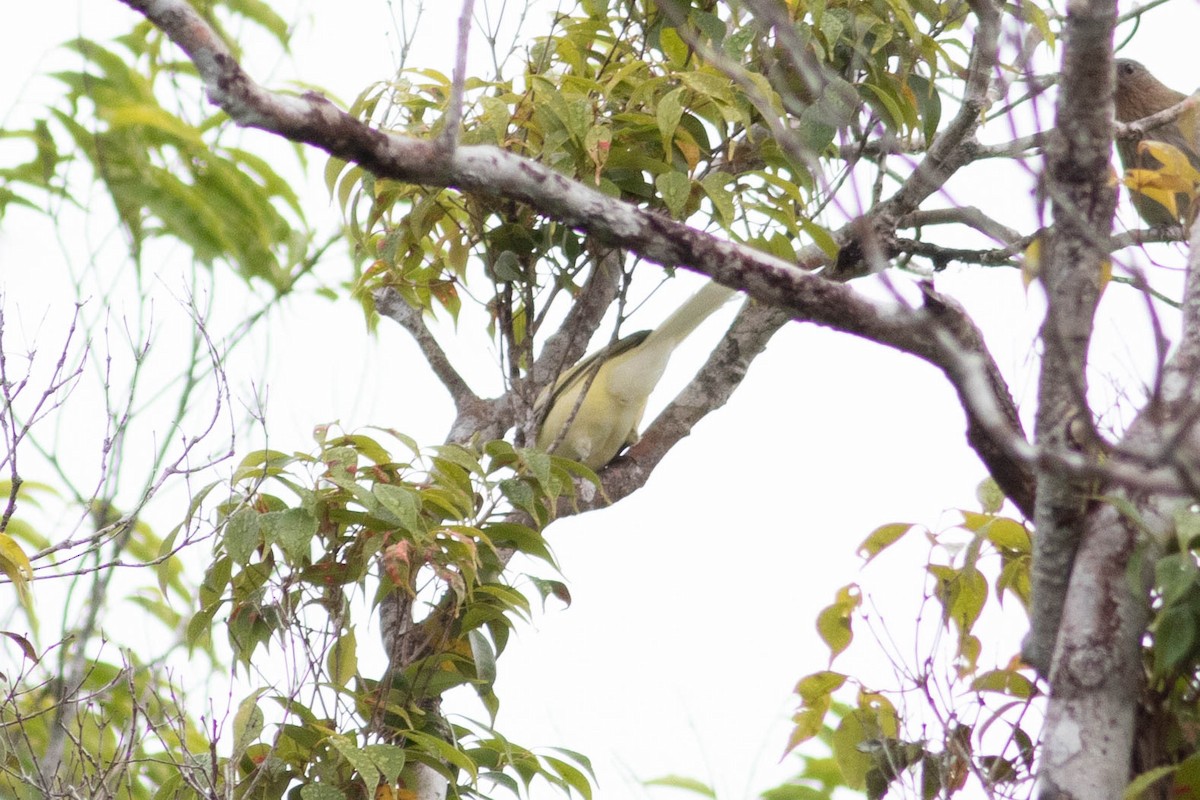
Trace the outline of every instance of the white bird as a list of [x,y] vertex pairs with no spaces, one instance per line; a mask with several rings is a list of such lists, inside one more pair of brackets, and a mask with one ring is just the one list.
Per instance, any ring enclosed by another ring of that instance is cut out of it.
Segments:
[[[650,395],[663,374],[673,351],[706,318],[725,304],[737,292],[710,281],[653,331],[640,331],[629,335],[578,362],[542,392],[535,404],[535,413],[542,419],[537,438],[538,447],[598,470],[614,459],[621,450],[638,439],[637,431]],[[565,435],[560,434],[569,419],[571,424]],[[587,393],[581,403],[580,396],[586,385]]]

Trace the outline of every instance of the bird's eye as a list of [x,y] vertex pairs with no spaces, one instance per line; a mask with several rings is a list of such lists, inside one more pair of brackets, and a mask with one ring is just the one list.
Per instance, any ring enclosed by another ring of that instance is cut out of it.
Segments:
[[1118,65],[1119,69],[1119,74],[1124,76],[1128,76],[1132,75],[1136,71],[1133,65],[1129,63],[1122,63]]

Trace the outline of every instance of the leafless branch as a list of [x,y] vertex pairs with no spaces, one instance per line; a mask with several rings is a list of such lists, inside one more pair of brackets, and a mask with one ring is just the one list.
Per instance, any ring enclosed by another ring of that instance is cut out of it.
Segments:
[[450,97],[446,114],[445,127],[441,136],[442,145],[448,150],[453,150],[458,146],[459,132],[463,115],[468,50],[474,3],[474,0],[464,0],[458,22],[458,37]]
[[426,361],[451,396],[457,409],[480,401],[478,397],[455,368],[434,335],[425,324],[421,310],[409,304],[396,289],[387,288],[377,291],[374,297],[377,312],[401,325],[414,339]]

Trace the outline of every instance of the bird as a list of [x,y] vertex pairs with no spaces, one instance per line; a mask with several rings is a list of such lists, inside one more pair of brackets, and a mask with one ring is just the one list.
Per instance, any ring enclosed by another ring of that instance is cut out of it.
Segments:
[[[541,420],[536,442],[538,448],[580,463],[593,470],[601,469],[638,438],[637,430],[650,395],[662,376],[674,350],[706,318],[724,305],[737,291],[710,281],[655,329],[633,333],[586,357],[566,371],[543,391],[535,402],[534,413]],[[586,386],[586,395],[579,399]],[[569,420],[569,429],[562,433]]]
[[[1117,121],[1125,123],[1134,122],[1178,104],[1189,96],[1163,85],[1141,62],[1124,58],[1116,60],[1117,85],[1115,99]],[[1188,160],[1194,169],[1200,169],[1200,109],[1193,108],[1186,111],[1175,120],[1147,132],[1146,139],[1165,143],[1178,149]],[[1167,189],[1156,189],[1146,192],[1131,189],[1131,199],[1140,216],[1151,226],[1174,225],[1194,215],[1191,209],[1193,193],[1175,192],[1176,213],[1151,195],[1155,192],[1165,199],[1171,194]],[[1126,170],[1160,170],[1163,165],[1151,155],[1138,151],[1139,142],[1132,139],[1119,139],[1116,144],[1121,163]]]

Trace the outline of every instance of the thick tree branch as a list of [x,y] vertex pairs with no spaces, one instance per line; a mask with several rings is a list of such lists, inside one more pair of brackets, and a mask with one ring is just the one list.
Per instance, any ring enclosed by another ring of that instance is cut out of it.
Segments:
[[[1169,529],[1171,500],[1165,495],[1138,496],[1042,469],[1038,476],[1031,632],[1025,647],[1027,660],[1050,678],[1051,694],[1043,740],[1044,762],[1039,777],[1040,798],[1120,798],[1128,782],[1139,693],[1145,684],[1140,647],[1148,609],[1145,592],[1136,590],[1138,575],[1130,576],[1128,567],[1142,529],[1161,533]],[[1068,5],[1056,127],[1047,146],[1047,176],[1054,216],[1041,274],[1047,292],[1048,308],[1042,331],[1043,353],[1036,432],[1038,446],[1074,446],[1099,458],[1103,445],[1096,432],[1087,399],[1086,360],[1100,283],[1098,277],[1103,254],[1093,243],[1110,232],[1117,195],[1108,181],[1113,128],[1115,0],[1073,0]],[[1136,502],[1139,520],[1125,519],[1114,502],[1093,499],[1110,492]],[[1132,427],[1125,441],[1133,445],[1158,438],[1153,425],[1146,432]]]
[[[1057,126],[1048,139],[1046,177],[1055,222],[1047,239],[1040,276],[1047,292],[1048,308],[1041,334],[1044,347],[1035,435],[1040,447],[1096,452],[1100,446],[1087,400],[1086,360],[1096,304],[1099,298],[1101,261],[1108,255],[1093,245],[1097,239],[1107,239],[1117,196],[1109,182],[1114,90],[1111,30],[1104,36],[1105,14],[1114,14],[1112,3],[1090,6],[1082,3],[1072,7],[1068,20],[1075,28],[1073,46],[1066,47],[1057,113]],[[1030,635],[1024,649],[1025,658],[1043,674],[1048,674],[1072,564],[1095,487],[1072,476],[1048,470],[1039,474]]]

